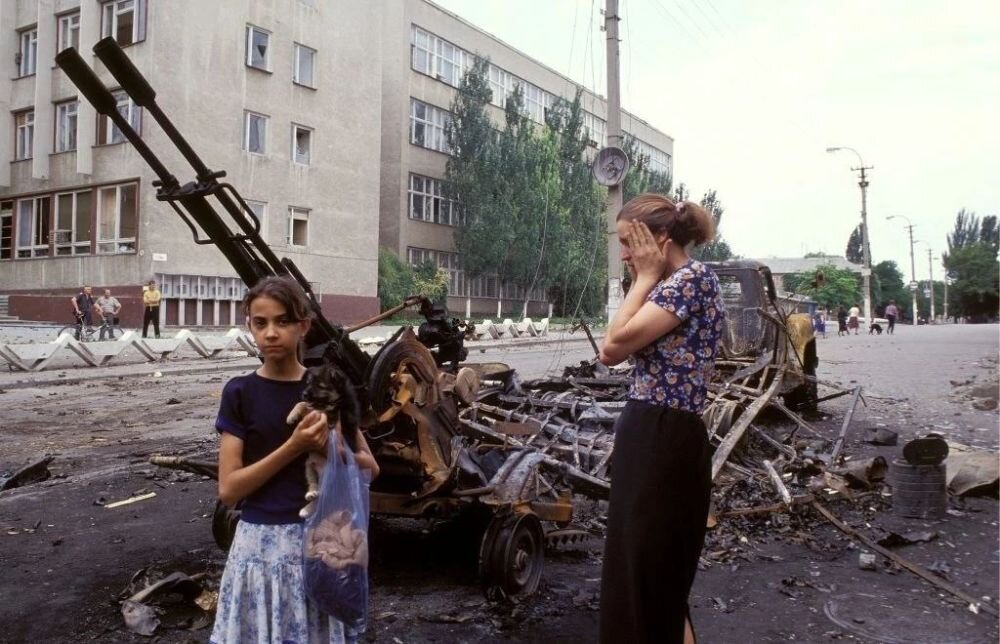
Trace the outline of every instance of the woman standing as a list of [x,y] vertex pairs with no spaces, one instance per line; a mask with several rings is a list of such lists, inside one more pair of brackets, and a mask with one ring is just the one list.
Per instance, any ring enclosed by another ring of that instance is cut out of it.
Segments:
[[621,307],[608,327],[600,360],[609,367],[634,356],[635,370],[628,402],[617,423],[612,466],[612,483],[601,591],[600,634],[601,642],[696,642],[687,604],[704,539],[710,499],[711,477],[710,448],[701,415],[723,332],[725,309],[716,275],[706,266],[688,256],[689,247],[714,239],[714,224],[705,209],[690,202],[674,202],[660,195],[644,194],[629,201],[617,216],[617,232],[633,283]]

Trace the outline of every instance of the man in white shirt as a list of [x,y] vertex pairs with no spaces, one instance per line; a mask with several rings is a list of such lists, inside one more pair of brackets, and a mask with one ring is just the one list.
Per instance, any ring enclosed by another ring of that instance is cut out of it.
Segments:
[[104,340],[106,332],[110,336],[109,339],[114,340],[114,334],[113,325],[121,309],[121,305],[118,299],[111,295],[110,289],[105,289],[103,295],[97,299],[95,305],[100,311],[104,322],[100,329],[99,340]]
[[854,330],[854,334],[858,336],[859,328],[859,322],[860,310],[858,306],[854,305],[849,309],[848,316],[848,328]]

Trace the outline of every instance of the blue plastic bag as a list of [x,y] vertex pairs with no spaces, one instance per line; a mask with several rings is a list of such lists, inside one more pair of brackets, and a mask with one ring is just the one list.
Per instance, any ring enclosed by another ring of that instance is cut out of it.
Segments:
[[305,522],[303,543],[304,553],[304,577],[307,596],[315,602],[322,611],[344,623],[348,630],[357,633],[364,632],[367,615],[368,591],[368,541],[370,472],[360,470],[350,449],[343,447],[343,457],[338,455],[336,445],[341,439],[335,434],[331,434],[326,463],[320,481],[320,492],[315,511]]

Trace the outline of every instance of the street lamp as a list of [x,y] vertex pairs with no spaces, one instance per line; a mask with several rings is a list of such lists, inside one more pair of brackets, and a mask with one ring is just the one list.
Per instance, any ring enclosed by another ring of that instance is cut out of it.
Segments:
[[900,215],[891,215],[886,217],[887,221],[896,218],[902,218],[906,220],[908,224],[906,227],[909,233],[911,265],[911,282],[909,286],[912,296],[912,324],[916,327],[918,314],[917,293],[918,284],[915,271],[914,244],[913,234],[914,226],[907,216]]
[[868,325],[872,323],[871,293],[870,286],[871,274],[869,240],[867,225],[866,192],[869,184],[866,177],[866,171],[874,168],[870,166],[865,166],[860,153],[855,149],[845,146],[827,147],[826,152],[831,153],[846,150],[854,153],[858,157],[859,165],[850,169],[859,172],[860,179],[858,184],[861,189],[862,203],[861,211],[862,225],[863,264],[862,271],[863,283],[864,313]]

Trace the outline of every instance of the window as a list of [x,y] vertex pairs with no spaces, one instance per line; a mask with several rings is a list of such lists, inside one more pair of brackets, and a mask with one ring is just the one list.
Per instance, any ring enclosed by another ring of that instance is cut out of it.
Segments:
[[454,87],[458,87],[466,71],[471,68],[475,60],[474,56],[449,42],[419,28],[414,25],[411,30],[411,66],[414,70],[434,77]]
[[647,170],[654,171],[666,175],[671,175],[671,158],[669,154],[639,139],[635,139],[637,151],[648,158]]
[[58,52],[71,47],[79,49],[80,11],[63,15],[58,18],[57,30]]
[[145,34],[145,0],[113,0],[104,3],[102,13],[102,37],[112,36],[120,46],[126,46],[144,40]]
[[37,57],[37,28],[30,28],[19,33],[19,51],[17,56],[18,72],[18,77],[25,77],[36,73]]
[[292,124],[292,158],[295,163],[309,165],[311,161],[311,143],[312,129],[301,125]]
[[266,146],[268,117],[264,115],[248,111],[244,111],[244,126],[243,149],[255,154],[266,154]]
[[441,180],[411,174],[409,190],[409,217],[412,219],[454,226],[461,222],[460,205],[454,200],[446,198],[446,185]]
[[72,193],[56,194],[56,211],[54,237],[56,256],[89,254],[91,247],[91,238],[92,192],[88,190]]
[[34,110],[30,110],[15,114],[15,155],[14,160],[32,159],[33,138],[34,132]]
[[506,71],[491,64],[489,67],[489,82],[492,93],[491,103],[501,108],[505,108],[508,97],[514,93],[515,78]]
[[13,256],[13,201],[0,202],[0,260],[10,260]]
[[294,60],[293,81],[298,84],[310,87],[315,87],[314,80],[314,71],[316,50],[310,48],[295,42],[294,49]]
[[411,144],[450,154],[451,151],[445,135],[445,127],[450,122],[451,116],[449,112],[411,98]]
[[[117,100],[117,111],[131,126],[137,133],[141,133],[141,107],[135,104],[129,96],[122,90],[118,90],[111,93]],[[121,143],[126,140],[124,135],[107,116],[99,115],[98,144],[114,144]]]
[[430,263],[440,270],[445,270],[449,275],[449,282],[448,291],[449,295],[461,295],[465,292],[464,273],[461,268],[460,257],[457,253],[408,247],[407,252],[407,262],[414,266],[426,263]]
[[62,152],[75,150],[77,146],[77,127],[78,101],[72,101],[56,105],[56,152]]
[[138,216],[137,183],[105,187],[98,189],[98,218],[97,222],[98,234],[97,252],[103,254],[135,253]]
[[308,234],[309,210],[301,208],[289,207],[288,245],[293,246],[304,247],[308,245]]
[[588,133],[591,145],[595,146],[599,148],[604,146],[606,139],[605,130],[606,124],[604,120],[589,112],[584,112],[583,124]]
[[266,71],[270,71],[269,57],[269,50],[270,32],[251,25],[247,25],[246,32],[246,65],[258,69]]
[[247,205],[256,217],[260,224],[260,233],[261,237],[265,242],[267,239],[267,213],[266,202],[253,201],[247,200],[246,203]]
[[29,198],[17,201],[17,251],[16,256],[20,258],[45,257],[49,254],[50,202],[48,197]]

